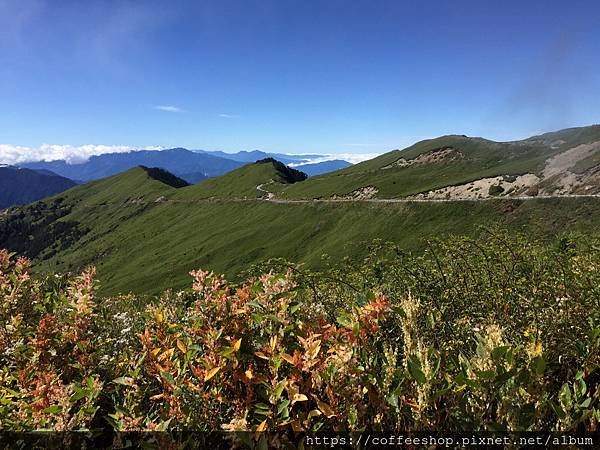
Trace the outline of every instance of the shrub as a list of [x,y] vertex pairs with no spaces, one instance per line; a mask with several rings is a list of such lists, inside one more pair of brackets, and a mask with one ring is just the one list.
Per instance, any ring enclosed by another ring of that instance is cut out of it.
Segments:
[[491,196],[496,196],[501,194],[504,192],[504,188],[500,185],[492,185],[489,187],[488,194]]
[[369,256],[362,262],[346,260],[315,274],[279,260],[254,268],[243,283],[235,286],[212,272],[192,271],[193,288],[146,301],[131,295],[94,301],[93,268],[74,278],[57,276],[33,280],[28,273],[29,262],[0,251],[0,346],[0,424],[5,430],[83,429],[109,425],[116,430],[363,430],[595,430],[600,417],[598,380],[600,371],[600,267],[597,247],[580,239],[565,238],[552,245],[490,232],[477,241],[461,238],[432,243],[425,254],[415,257],[390,244],[373,243]]

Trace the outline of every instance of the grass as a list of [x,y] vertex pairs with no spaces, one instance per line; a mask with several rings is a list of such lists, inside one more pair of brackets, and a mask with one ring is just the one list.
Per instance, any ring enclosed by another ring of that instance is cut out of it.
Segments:
[[274,183],[284,186],[295,181],[293,177],[298,175],[295,171],[272,159],[266,159],[261,161],[243,166],[220,177],[208,179],[197,184],[189,188],[180,191],[175,198],[179,200],[184,200],[208,198],[214,197],[223,198],[250,198],[261,197],[266,194],[256,189],[261,184],[270,183],[265,187],[268,191]]
[[[395,197],[486,176],[539,171],[548,157],[559,150],[598,137],[600,126],[540,136],[517,143],[496,143],[478,138],[448,136],[421,142],[401,152],[395,151],[346,169],[293,184],[273,161],[247,165],[222,177],[177,189],[152,177],[148,170],[139,167],[122,174],[74,188],[59,195],[26,207],[14,208],[0,219],[0,245],[35,257],[35,271],[77,271],[90,263],[98,266],[102,294],[125,292],[155,294],[168,287],[179,288],[186,285],[188,271],[198,268],[214,270],[233,277],[254,263],[277,257],[302,262],[313,268],[321,267],[323,253],[335,260],[347,256],[355,258],[365,254],[364,242],[374,239],[393,241],[410,250],[422,251],[428,239],[455,234],[478,235],[481,226],[496,225],[511,231],[520,231],[547,239],[567,230],[594,234],[600,232],[600,201],[596,199],[541,199],[526,201],[500,199],[480,202],[372,204],[362,202],[277,204],[258,200],[261,195],[255,186],[273,181],[264,187],[286,197],[325,197],[347,193],[358,187],[372,185],[378,188],[380,197]],[[406,160],[446,145],[456,149],[464,156],[454,161],[381,170],[401,157]]]
[[522,202],[507,201],[395,204],[282,204],[222,201],[198,203],[166,203],[122,206],[102,205],[74,208],[73,212],[58,220],[75,221],[88,232],[70,247],[37,262],[36,271],[76,271],[89,264],[97,265],[103,295],[129,291],[154,294],[169,286],[177,288],[187,285],[189,270],[201,268],[222,272],[232,277],[255,262],[276,257],[303,262],[314,268],[320,267],[323,253],[335,259],[361,256],[366,251],[363,242],[378,238],[393,241],[408,249],[421,250],[427,239],[454,234],[478,235],[480,225],[500,224],[509,229],[526,231],[538,236],[550,236],[562,230],[599,231],[600,202],[593,199],[559,199]]

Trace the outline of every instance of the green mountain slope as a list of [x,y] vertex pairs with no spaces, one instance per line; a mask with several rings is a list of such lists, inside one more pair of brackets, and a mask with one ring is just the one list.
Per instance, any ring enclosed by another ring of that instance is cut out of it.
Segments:
[[241,198],[246,197],[251,198],[264,196],[265,192],[260,190],[262,185],[270,185],[283,187],[290,184],[305,180],[307,176],[301,172],[291,168],[271,158],[267,158],[244,166],[219,177],[206,180],[180,192],[177,198],[181,200],[196,198]]
[[174,192],[177,187],[188,186],[186,182],[162,169],[139,166],[117,175],[112,176],[96,181],[91,182],[66,191],[56,198],[63,198],[70,202],[84,202],[88,204],[94,204],[145,201],[155,200],[161,196]]
[[[112,177],[77,187],[51,198],[27,206],[11,209],[0,217],[0,245],[33,257],[36,271],[77,271],[89,264],[97,265],[104,295],[121,292],[156,293],[167,287],[180,288],[190,284],[186,274],[190,269],[201,268],[224,272],[231,278],[252,264],[273,257],[281,257],[318,267],[325,252],[335,261],[346,256],[358,257],[366,252],[364,243],[374,239],[392,240],[414,251],[424,250],[426,240],[450,234],[479,234],[479,227],[492,225],[542,236],[553,236],[560,232],[578,231],[590,234],[600,233],[600,198],[491,199],[483,201],[370,202],[358,201],[286,201],[284,196],[329,198],[365,186],[378,186],[377,195],[384,197],[417,192],[425,187],[501,173],[542,173],[547,169],[548,161],[596,138],[597,127],[585,131],[566,131],[559,137],[545,135],[533,138],[529,143],[500,143],[458,136],[451,136],[422,142],[401,152],[393,152],[333,174],[292,183],[302,176],[270,160],[248,165],[222,177],[184,188],[167,174],[140,167]],[[278,194],[272,200],[256,186]],[[461,151],[461,159],[453,159],[454,151]],[[420,158],[419,163],[402,163]]]
[[167,287],[183,287],[189,284],[187,272],[197,267],[223,272],[232,277],[253,263],[273,257],[281,257],[318,267],[325,252],[335,259],[347,256],[361,256],[365,251],[364,243],[377,238],[396,241],[409,249],[418,250],[425,245],[425,240],[450,234],[478,234],[478,226],[494,224],[547,236],[560,231],[599,231],[600,201],[593,199],[546,199],[526,201],[453,202],[437,203],[375,204],[350,203],[346,204],[275,204],[268,202],[239,202],[221,201],[192,204],[166,202],[143,205],[135,204],[120,207],[107,204],[99,204],[82,209],[78,207],[58,221],[74,222],[87,232],[58,252],[42,253],[37,261],[37,271],[74,271],[90,264],[97,265],[100,279],[105,287],[102,292],[111,294],[128,291],[156,293]]
[[[329,198],[335,196],[348,196],[367,187],[372,187],[370,196],[381,198],[394,198],[410,196],[451,186],[459,185],[486,178],[501,176],[515,176],[529,174],[533,177],[543,178],[544,171],[553,158],[574,149],[567,157],[574,163],[564,168],[563,172],[571,168],[587,170],[592,169],[600,154],[600,125],[566,130],[534,137],[521,141],[499,143],[485,139],[453,135],[422,141],[403,150],[396,150],[348,168],[312,178],[303,183],[278,189],[277,194],[282,198]],[[593,149],[581,148],[582,144],[593,144]],[[594,178],[592,185],[598,184]],[[543,180],[538,180],[536,186]],[[559,180],[554,180],[555,186]]]
[[[100,236],[109,235],[115,230],[148,208],[148,205],[161,200],[177,189],[161,180],[165,173],[170,183],[178,184],[183,181],[162,170],[139,167],[117,175],[76,187],[49,198],[26,206],[11,208],[0,218],[0,248],[5,247],[40,261],[52,258],[74,250],[74,246],[86,246]],[[94,255],[86,257],[86,261],[91,262],[97,259]]]

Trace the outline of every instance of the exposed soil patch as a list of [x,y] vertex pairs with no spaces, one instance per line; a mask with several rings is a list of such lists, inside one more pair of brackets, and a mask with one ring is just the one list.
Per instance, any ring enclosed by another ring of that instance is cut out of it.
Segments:
[[408,167],[414,165],[429,164],[438,163],[444,161],[452,161],[463,157],[462,153],[452,147],[442,147],[421,154],[414,158],[410,159],[401,158],[394,162],[386,166],[382,167],[382,169],[388,169],[396,167]]
[[343,196],[339,196],[335,195],[330,198],[333,200],[365,200],[370,199],[375,197],[378,192],[377,188],[373,186],[368,186],[355,190],[348,194]]
[[593,167],[580,173],[576,173],[571,171],[578,162],[590,157],[595,153],[600,151],[600,142],[588,144],[583,144],[561,153],[548,160],[542,174],[544,180],[540,185],[542,192],[547,195],[584,194],[594,194],[600,192],[600,167]]
[[485,178],[460,185],[446,187],[413,196],[410,198],[423,199],[482,199],[496,196],[500,197],[509,196],[529,195],[530,190],[539,183],[540,178],[533,174],[526,174],[517,176],[501,176]]
[[549,178],[555,175],[562,175],[575,165],[581,160],[588,158],[595,152],[600,150],[600,142],[596,142],[589,144],[583,144],[558,154],[548,160],[542,173],[543,178]]

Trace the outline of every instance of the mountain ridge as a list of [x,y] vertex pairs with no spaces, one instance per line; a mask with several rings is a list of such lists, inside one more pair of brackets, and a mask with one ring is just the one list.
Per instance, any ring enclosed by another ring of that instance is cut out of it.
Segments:
[[[552,144],[554,137],[542,138],[540,142],[499,143],[461,136],[443,137],[417,143],[401,151],[394,151],[355,166],[290,184],[277,181],[276,164],[271,161],[246,165],[220,177],[207,180],[195,185],[176,188],[150,177],[144,169],[138,168],[80,186],[27,206],[12,208],[0,217],[0,245],[33,257],[35,271],[76,271],[88,265],[96,265],[106,294],[131,291],[153,294],[168,286],[178,287],[187,285],[186,273],[197,268],[219,271],[233,277],[253,264],[274,257],[298,261],[316,269],[323,263],[322,254],[329,254],[332,260],[363,257],[367,247],[364,243],[376,239],[392,241],[411,251],[422,252],[428,240],[455,234],[475,236],[491,224],[512,231],[543,237],[569,232],[600,233],[600,197],[565,197],[559,191],[552,198],[522,199],[488,192],[485,199],[453,200],[452,196],[418,200],[414,195],[437,187],[446,188],[506,174],[512,178],[501,183],[514,183],[520,176],[545,174],[547,179],[567,171],[575,174],[598,170],[597,145],[600,128],[563,132],[564,143]],[[374,195],[369,191],[348,195],[369,187],[380,188]],[[385,198],[396,198],[399,202],[386,202]],[[582,154],[582,145],[589,150]]]

